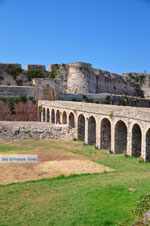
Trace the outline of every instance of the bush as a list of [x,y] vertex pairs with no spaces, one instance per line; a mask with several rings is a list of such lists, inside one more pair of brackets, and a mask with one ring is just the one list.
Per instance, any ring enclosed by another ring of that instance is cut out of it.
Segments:
[[110,96],[106,96],[102,101],[102,104],[110,104]]
[[79,98],[75,98],[73,99],[72,100],[72,101],[81,102],[83,101]]
[[58,73],[61,71],[59,69],[54,71],[48,72],[48,78],[51,78],[56,79],[58,75]]
[[36,69],[31,69],[25,72],[26,76],[27,74],[28,80],[29,81],[30,81],[34,78],[43,78],[43,72],[39,69],[34,68]]
[[9,74],[14,78],[15,81],[16,79],[16,77],[23,71],[21,67],[19,65],[14,67],[15,66],[9,65],[7,69],[5,71]]
[[96,100],[95,98],[94,103],[99,104],[99,100],[97,98]]

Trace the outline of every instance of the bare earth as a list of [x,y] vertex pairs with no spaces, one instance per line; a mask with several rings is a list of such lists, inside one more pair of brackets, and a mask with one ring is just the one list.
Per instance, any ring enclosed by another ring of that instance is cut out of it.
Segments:
[[14,182],[20,182],[34,180],[44,178],[48,178],[58,176],[63,174],[66,175],[74,174],[91,173],[100,173],[106,171],[113,171],[113,169],[104,166],[93,162],[86,159],[79,155],[72,154],[67,152],[65,153],[59,150],[51,151],[47,151],[43,150],[41,151],[37,151],[31,152],[30,150],[30,154],[38,154],[38,163],[0,163],[0,184],[8,184]]

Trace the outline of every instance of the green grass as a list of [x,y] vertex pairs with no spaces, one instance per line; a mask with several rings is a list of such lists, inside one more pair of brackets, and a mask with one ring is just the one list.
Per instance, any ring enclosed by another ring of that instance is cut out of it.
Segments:
[[[134,220],[134,216],[132,212],[136,207],[136,200],[143,194],[150,191],[150,163],[138,163],[137,159],[130,157],[126,158],[122,155],[110,155],[104,150],[94,150],[92,146],[86,145],[82,146],[81,142],[64,141],[54,140],[48,140],[38,141],[24,141],[0,144],[0,152],[7,153],[14,151],[31,150],[45,150],[53,151],[59,149],[64,149],[70,152],[83,155],[87,158],[109,167],[116,169],[116,171],[108,173],[94,174],[73,175],[66,177],[62,175],[56,178],[46,179],[35,181],[5,185],[0,185],[0,226],[13,225],[24,226],[38,225],[46,226],[50,225],[61,226],[81,226],[85,225],[94,226],[115,226],[123,224],[127,226],[131,226]],[[128,190],[130,187],[135,189],[135,191]]]

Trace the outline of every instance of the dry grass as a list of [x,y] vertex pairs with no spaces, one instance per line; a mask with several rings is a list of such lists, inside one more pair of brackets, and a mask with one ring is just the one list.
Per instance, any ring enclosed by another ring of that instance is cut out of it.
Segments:
[[[47,140],[45,143],[42,141],[33,142],[29,141],[24,141],[20,142],[16,141],[10,142],[3,142],[3,146],[4,145],[8,146],[8,150],[0,153],[15,154],[19,153],[24,154],[38,154],[38,163],[0,163],[0,184],[8,184],[14,182],[20,182],[34,180],[44,178],[49,178],[57,176],[64,174],[65,175],[75,174],[92,173],[100,173],[106,171],[113,171],[113,169],[99,164],[89,160],[85,157],[78,154],[74,154],[69,152],[69,150],[76,151],[80,151],[81,147],[77,147],[73,144],[71,145],[68,141],[60,140],[58,144],[58,140],[52,141]],[[13,144],[14,150],[9,151],[9,147],[12,147]],[[15,151],[15,147],[18,149]],[[20,147],[20,152],[19,150]]]

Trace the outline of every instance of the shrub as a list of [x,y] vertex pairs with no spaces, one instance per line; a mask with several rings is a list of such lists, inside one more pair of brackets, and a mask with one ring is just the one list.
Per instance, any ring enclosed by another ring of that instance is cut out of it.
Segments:
[[30,102],[31,100],[33,104],[36,104],[36,101],[33,96],[30,96],[29,98]]
[[123,101],[123,105],[125,106],[129,104],[127,103],[129,103],[127,98],[124,98]]
[[112,119],[114,116],[114,111],[111,111],[109,115],[110,118]]
[[14,67],[15,66],[9,65],[7,69],[5,71],[9,74],[14,78],[15,81],[16,79],[16,77],[23,71],[21,67],[19,65]]
[[30,81],[34,78],[42,78],[43,76],[43,72],[39,69],[38,69],[34,68],[36,69],[31,69],[25,72],[26,76],[27,74],[28,80],[29,81]]
[[88,88],[88,93],[92,93],[93,92],[89,89]]
[[110,96],[106,96],[102,101],[102,104],[110,104]]
[[72,100],[72,101],[81,102],[83,101],[79,98],[75,98],[73,99]]
[[95,99],[94,102],[95,103],[99,104],[99,100],[97,99]]
[[61,71],[59,69],[54,71],[48,72],[48,78],[51,78],[56,79],[58,75],[58,73]]

